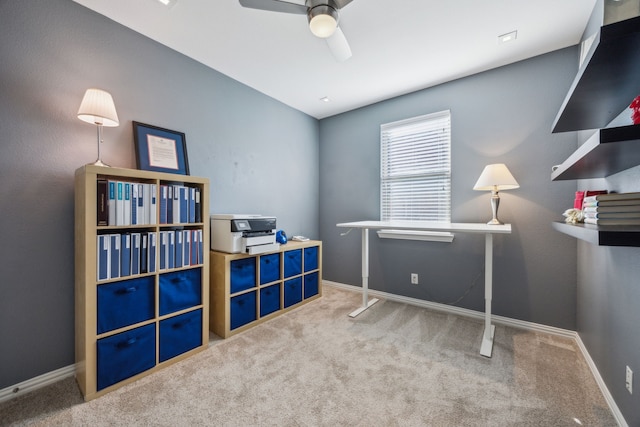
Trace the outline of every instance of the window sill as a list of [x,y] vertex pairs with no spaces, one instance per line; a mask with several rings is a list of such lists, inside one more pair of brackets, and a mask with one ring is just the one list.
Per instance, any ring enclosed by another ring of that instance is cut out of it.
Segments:
[[452,242],[454,238],[454,234],[447,232],[424,231],[408,230],[401,230],[383,229],[376,232],[380,238],[390,239],[413,240],[423,241],[444,242],[448,243]]

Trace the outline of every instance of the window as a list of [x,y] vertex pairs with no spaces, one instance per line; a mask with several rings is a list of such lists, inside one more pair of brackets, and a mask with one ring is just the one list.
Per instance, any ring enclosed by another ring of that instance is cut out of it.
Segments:
[[439,112],[391,123],[381,125],[381,220],[418,220],[450,222],[451,204],[451,176],[450,147],[451,143],[450,110]]

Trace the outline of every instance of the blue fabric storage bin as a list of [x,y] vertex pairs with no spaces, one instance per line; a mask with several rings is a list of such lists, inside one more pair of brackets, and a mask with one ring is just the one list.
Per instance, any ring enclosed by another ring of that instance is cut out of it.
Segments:
[[153,318],[155,313],[154,277],[150,276],[101,285],[97,286],[97,334],[103,333]]
[[306,272],[318,269],[318,247],[309,247],[304,249],[304,271]]
[[159,299],[159,310],[160,316],[201,304],[201,293],[202,287],[201,268],[196,268],[192,269],[184,270],[164,274],[160,274]]
[[236,293],[256,286],[256,270],[255,257],[241,259],[230,261],[230,293]]
[[274,254],[264,255],[260,256],[260,285],[276,281],[280,279],[280,256],[279,252]]
[[240,295],[230,298],[230,329],[232,330],[249,323],[257,319],[256,308],[256,292],[255,291]]
[[297,275],[302,273],[302,250],[298,249],[299,250],[284,251],[284,278],[289,277]]
[[280,285],[279,284],[273,285],[260,289],[260,317],[263,317],[280,309]]
[[101,390],[109,386],[147,370],[155,366],[155,358],[156,348],[155,341],[156,335],[155,322],[148,325],[97,340],[97,390]]
[[193,311],[160,321],[159,332],[159,357],[160,363],[202,345],[202,309]]
[[318,294],[319,287],[318,286],[319,282],[318,277],[318,272],[314,272],[304,276],[304,298],[306,299]]
[[284,308],[294,305],[302,301],[302,278],[298,277],[284,282]]

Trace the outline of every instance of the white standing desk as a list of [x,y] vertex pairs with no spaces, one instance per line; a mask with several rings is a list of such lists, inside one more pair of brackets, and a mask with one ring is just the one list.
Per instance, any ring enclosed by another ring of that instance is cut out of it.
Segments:
[[369,229],[386,229],[405,230],[451,232],[476,233],[485,235],[485,325],[480,354],[487,357],[491,357],[492,353],[495,326],[491,324],[492,278],[493,252],[493,234],[511,234],[511,224],[495,225],[490,225],[482,223],[451,223],[420,221],[357,221],[359,222],[338,223],[337,227],[362,229],[362,275],[363,303],[361,307],[351,313],[350,317],[355,317],[377,302],[378,298],[368,299],[369,257]]

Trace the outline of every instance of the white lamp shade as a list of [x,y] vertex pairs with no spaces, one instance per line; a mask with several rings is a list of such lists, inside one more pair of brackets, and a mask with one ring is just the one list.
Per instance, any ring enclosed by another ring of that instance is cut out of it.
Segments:
[[105,91],[98,89],[92,88],[87,90],[82,101],[79,109],[77,115],[79,119],[92,124],[101,125],[108,127],[115,127],[119,125],[119,121],[113,100],[111,94]]
[[514,189],[519,188],[519,185],[508,169],[505,164],[492,164],[486,166],[473,188],[474,190],[485,191],[490,191],[497,190],[495,191]]

